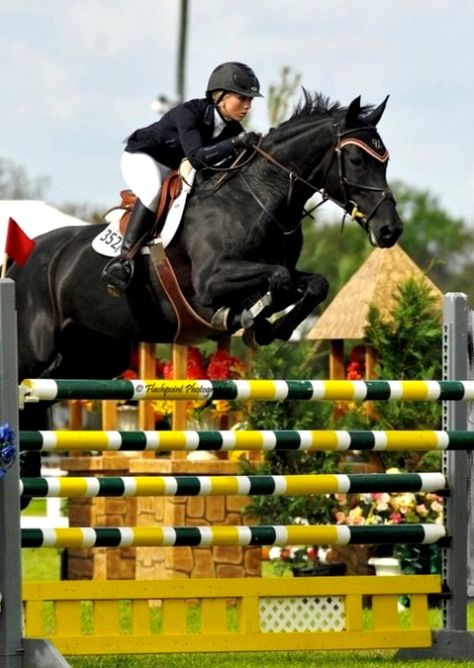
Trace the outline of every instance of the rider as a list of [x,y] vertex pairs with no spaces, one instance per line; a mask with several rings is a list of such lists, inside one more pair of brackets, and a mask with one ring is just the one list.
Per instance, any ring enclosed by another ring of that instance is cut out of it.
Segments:
[[184,158],[188,159],[193,167],[197,169],[213,165],[234,154],[236,150],[248,148],[257,143],[259,136],[253,132],[245,132],[240,123],[250,110],[253,97],[261,97],[259,82],[252,69],[243,63],[227,62],[216,67],[210,75],[205,98],[190,100],[171,109],[158,121],[144,128],[138,129],[129,136],[122,157],[121,168],[125,181],[137,197],[124,237],[120,256],[112,258],[105,266],[102,276],[111,295],[118,296],[129,286],[134,270],[133,258],[155,222],[158,199],[163,177],[172,169],[177,169]]

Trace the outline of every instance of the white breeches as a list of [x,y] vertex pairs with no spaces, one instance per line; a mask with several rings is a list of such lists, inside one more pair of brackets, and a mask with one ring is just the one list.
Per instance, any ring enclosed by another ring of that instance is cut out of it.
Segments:
[[163,178],[169,173],[170,169],[154,160],[150,155],[141,152],[135,153],[125,151],[122,153],[121,166],[121,170],[125,181],[128,186],[148,209],[156,213],[157,204]]

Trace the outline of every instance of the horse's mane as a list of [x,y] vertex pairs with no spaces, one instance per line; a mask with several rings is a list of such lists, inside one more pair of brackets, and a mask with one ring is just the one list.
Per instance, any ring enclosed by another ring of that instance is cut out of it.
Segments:
[[[340,119],[347,111],[347,107],[341,105],[340,101],[333,101],[327,96],[320,92],[311,93],[302,86],[303,98],[296,104],[290,117],[277,127],[281,128],[292,125],[296,122],[314,119],[321,119],[330,118],[336,121]],[[363,116],[369,113],[374,108],[371,106],[362,106],[360,115]]]

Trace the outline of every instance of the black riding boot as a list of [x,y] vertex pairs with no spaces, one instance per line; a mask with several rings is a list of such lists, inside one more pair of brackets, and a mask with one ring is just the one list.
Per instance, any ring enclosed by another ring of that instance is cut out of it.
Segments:
[[136,249],[134,247],[142,241],[155,222],[155,214],[149,209],[137,198],[124,237],[120,255],[111,259],[105,266],[102,273],[102,279],[107,285],[108,290],[111,295],[118,298],[128,287],[133,276],[134,268],[134,256],[139,249],[139,245]]

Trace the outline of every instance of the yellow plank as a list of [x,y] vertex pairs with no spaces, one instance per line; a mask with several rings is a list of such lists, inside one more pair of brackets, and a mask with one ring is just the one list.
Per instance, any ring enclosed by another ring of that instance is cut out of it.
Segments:
[[413,629],[427,628],[428,623],[428,598],[424,595],[412,595],[410,599],[411,627]]
[[54,636],[62,636],[66,635],[73,636],[82,636],[80,618],[81,606],[80,601],[56,601],[54,607],[54,623],[55,627]]
[[360,632],[274,633],[257,633],[239,634],[233,633],[218,635],[182,634],[142,636],[121,636],[108,639],[88,636],[87,640],[68,637],[54,639],[54,643],[60,652],[66,655],[81,655],[94,654],[101,655],[126,653],[130,654],[153,653],[222,652],[247,651],[333,650],[376,649],[393,649],[411,647],[431,647],[432,638],[430,629],[416,631],[404,630],[379,632],[373,631]]
[[247,596],[244,598],[238,599],[237,603],[238,623],[238,634],[258,633],[260,629],[259,610],[259,601],[257,596]]
[[374,630],[392,629],[396,630],[400,628],[400,621],[397,604],[398,604],[398,596],[393,596],[380,595],[372,597],[372,604],[373,622]]
[[43,625],[43,617],[44,613],[42,601],[27,601],[24,606],[25,626],[25,637],[44,637],[45,633]]
[[119,601],[95,601],[93,608],[93,615],[94,635],[101,636],[119,635]]
[[224,633],[228,632],[227,625],[227,604],[225,599],[214,599],[203,599],[201,606],[201,633],[206,634]]
[[132,603],[132,635],[138,635],[146,631],[150,632],[150,610],[148,601],[134,600]]
[[207,578],[143,581],[74,581],[58,583],[54,582],[30,582],[23,585],[23,600],[62,600],[127,599],[131,600],[142,599],[191,598],[219,597],[226,598],[257,595],[267,597],[322,595],[344,596],[348,594],[397,594],[439,593],[441,589],[441,580],[439,575],[381,577],[365,576],[298,578],[292,580],[290,589],[287,579],[273,578],[227,578],[211,579]]
[[163,600],[162,607],[162,634],[186,634],[188,605],[186,600],[174,600]]
[[363,600],[362,595],[357,594],[355,595],[347,595],[345,598],[345,627],[346,631],[362,630],[363,626],[363,608],[362,604]]

